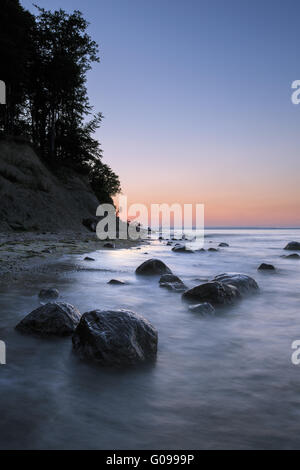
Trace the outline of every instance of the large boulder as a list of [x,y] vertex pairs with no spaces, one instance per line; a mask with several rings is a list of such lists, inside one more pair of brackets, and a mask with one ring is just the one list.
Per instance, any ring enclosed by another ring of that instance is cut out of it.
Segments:
[[48,336],[52,335],[59,336],[64,336],[71,335],[75,330],[80,320],[81,316],[80,312],[73,305],[63,302],[50,302],[34,310],[30,313],[19,323],[14,327],[19,331],[29,334],[33,334],[43,336]]
[[136,270],[136,274],[141,275],[157,275],[168,274],[172,274],[172,272],[165,264],[165,263],[158,259],[149,259],[142,263]]
[[166,288],[173,291],[182,291],[186,290],[186,287],[182,280],[177,276],[172,274],[166,274],[162,275],[159,281],[160,287]]
[[284,249],[286,250],[299,251],[300,251],[300,242],[292,241],[293,242],[289,242]]
[[155,359],[157,352],[157,347],[158,337],[156,329],[145,319],[141,316],[131,311],[125,310],[95,310],[85,313],[82,317],[72,338],[74,351],[81,357],[98,363],[104,366],[120,366],[133,365],[146,361]]
[[183,293],[183,299],[199,303],[206,302],[210,303],[213,305],[224,305],[233,303],[236,299],[240,297],[239,290],[234,286],[221,283],[221,282],[212,281],[197,286],[188,290]]
[[244,293],[248,291],[258,290],[258,285],[254,279],[247,275],[239,273],[224,273],[215,277],[213,280],[214,281],[220,282],[224,284],[234,286],[238,289],[240,293]]

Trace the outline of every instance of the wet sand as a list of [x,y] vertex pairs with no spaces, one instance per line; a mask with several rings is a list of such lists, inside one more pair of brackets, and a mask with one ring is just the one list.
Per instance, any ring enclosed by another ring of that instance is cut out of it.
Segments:
[[[19,233],[0,233],[0,279],[2,286],[13,282],[24,281],[30,277],[31,281],[34,277],[66,270],[77,270],[81,268],[66,262],[66,264],[61,261],[64,255],[81,254],[86,254],[100,250],[110,250],[103,245],[108,241],[100,241],[97,237],[95,233],[81,232],[69,232],[52,233],[21,232]],[[146,242],[127,240],[114,240],[115,250],[120,249],[126,249],[140,245]]]

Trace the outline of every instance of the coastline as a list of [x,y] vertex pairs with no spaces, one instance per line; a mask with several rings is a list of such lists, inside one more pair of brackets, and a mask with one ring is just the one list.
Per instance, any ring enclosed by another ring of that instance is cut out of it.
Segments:
[[[0,338],[7,346],[7,363],[3,369],[2,391],[4,415],[0,427],[3,437],[0,447],[24,449],[113,448],[117,426],[125,427],[118,437],[118,445],[123,448],[197,448],[202,427],[207,429],[200,446],[211,449],[215,442],[225,442],[226,448],[257,448],[257,442],[265,448],[272,448],[277,438],[279,447],[297,447],[297,435],[294,439],[290,416],[297,416],[299,379],[291,363],[292,350],[290,346],[297,337],[295,333],[299,315],[298,283],[300,262],[282,257],[286,244],[298,239],[298,232],[282,232],[238,234],[229,230],[207,241],[204,251],[198,251],[196,239],[190,243],[194,253],[175,252],[165,241],[143,245],[125,241],[114,250],[105,249],[92,232],[47,234],[21,233],[8,236],[1,252],[13,247],[7,254],[12,258],[20,256],[19,250],[41,251],[57,243],[57,253],[28,257],[32,267],[20,273],[8,287],[1,281],[1,309]],[[14,328],[29,314],[45,303],[37,295],[43,287],[59,289],[59,301],[73,306],[82,314],[96,310],[111,311],[131,311],[147,320],[158,332],[157,360],[151,364],[132,369],[103,367],[80,357],[74,349],[70,338],[46,338],[23,334]],[[182,291],[161,287],[158,276],[136,276],[136,269],[149,258],[160,259],[190,290],[228,271],[243,273],[258,283],[259,290],[243,294],[233,302],[205,312],[188,308],[194,303],[190,296],[182,300]],[[273,394],[269,400],[264,400],[279,376],[278,395],[285,396],[287,382],[293,385],[283,407],[278,407],[277,397]],[[254,418],[245,429],[245,414],[237,421],[231,421],[237,410],[231,396],[236,396],[239,404],[238,411],[252,409]],[[216,434],[216,425],[211,419],[212,413],[228,424]],[[258,271],[260,262],[273,263],[275,271]],[[84,261],[86,254],[95,248],[99,250],[90,255],[96,262]],[[31,435],[19,431],[21,424],[35,431]],[[208,248],[217,248],[220,242],[230,245],[212,252]],[[56,416],[50,428],[46,416]],[[110,284],[110,279],[120,280],[124,285]],[[276,416],[269,413],[270,406],[279,411]],[[275,426],[278,419],[282,424],[279,432]],[[33,417],[28,415],[28,409],[35,409]],[[166,407],[172,389],[172,402]],[[264,419],[265,427],[261,427],[259,419]],[[19,242],[10,246],[8,241]],[[6,434],[8,421],[11,427]]]
[[66,255],[71,255],[88,254],[97,250],[110,250],[104,246],[108,241],[113,242],[115,246],[112,250],[128,249],[148,243],[143,240],[108,240],[102,241],[98,239],[95,233],[83,232],[65,231],[63,232],[45,232],[41,233],[31,232],[18,232],[0,233],[0,278],[1,284],[7,286],[12,283],[26,279],[28,281],[36,276],[45,275],[58,269],[61,271],[74,270],[78,269],[75,264],[68,264],[61,262],[62,258]]

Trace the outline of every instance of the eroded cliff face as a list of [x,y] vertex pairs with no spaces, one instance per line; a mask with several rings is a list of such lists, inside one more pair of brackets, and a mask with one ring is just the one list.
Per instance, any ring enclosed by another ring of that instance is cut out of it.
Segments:
[[96,209],[99,203],[88,182],[87,177],[83,176],[68,168],[61,169],[58,175],[54,174],[46,167],[29,144],[22,142],[3,140],[0,143],[0,231],[4,232],[16,230],[21,231],[62,231],[67,230],[88,231],[82,224],[83,219],[96,214]]

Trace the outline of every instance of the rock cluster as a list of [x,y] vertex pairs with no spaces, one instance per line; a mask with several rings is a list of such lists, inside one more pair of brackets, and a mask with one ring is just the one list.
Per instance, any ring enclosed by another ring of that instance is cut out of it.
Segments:
[[254,291],[258,289],[258,285],[254,279],[244,274],[236,273],[224,273],[217,276],[211,281],[196,286],[188,290],[183,293],[183,298],[195,302],[208,302],[214,306],[219,305],[226,305],[231,304],[238,299],[242,297],[242,295],[248,292]]

